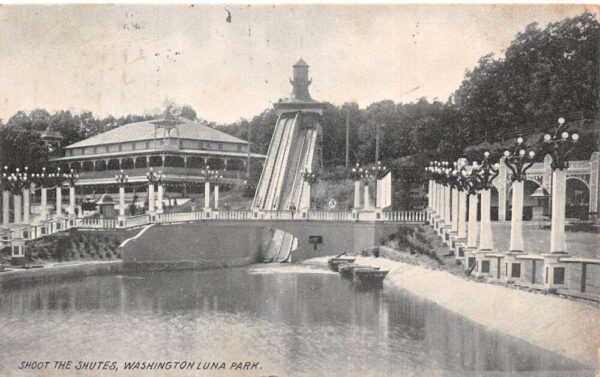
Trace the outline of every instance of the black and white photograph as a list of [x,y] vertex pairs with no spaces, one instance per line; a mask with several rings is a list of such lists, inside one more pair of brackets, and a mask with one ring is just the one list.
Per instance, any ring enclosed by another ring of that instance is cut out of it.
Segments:
[[0,377],[221,377],[599,377],[600,369],[600,6],[581,3],[404,3],[382,2],[172,3],[155,1],[146,3],[0,3]]

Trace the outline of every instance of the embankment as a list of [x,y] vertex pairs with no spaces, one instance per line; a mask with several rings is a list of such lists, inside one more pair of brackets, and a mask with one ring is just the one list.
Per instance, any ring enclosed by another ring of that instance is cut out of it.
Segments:
[[356,262],[390,270],[386,283],[394,287],[405,289],[490,328],[587,364],[594,367],[598,367],[598,357],[600,350],[600,309],[586,303],[558,298],[548,295],[532,293],[489,284],[480,283],[453,275],[445,271],[435,270],[385,259],[359,256]]
[[121,272],[123,268],[123,263],[119,260],[111,261],[94,261],[75,263],[65,263],[52,265],[48,265],[43,268],[36,268],[25,270],[21,270],[9,271],[0,273],[0,289],[35,284],[44,283],[52,281],[59,281],[82,278],[87,276],[109,274]]

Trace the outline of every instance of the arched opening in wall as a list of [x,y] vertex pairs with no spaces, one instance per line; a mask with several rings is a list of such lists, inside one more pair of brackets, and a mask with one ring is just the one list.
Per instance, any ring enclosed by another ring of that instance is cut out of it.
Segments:
[[586,183],[577,178],[568,178],[566,186],[566,210],[565,214],[566,218],[573,218],[583,220],[589,220],[589,207],[590,191]]
[[71,164],[71,169],[75,171],[76,172],[81,172],[82,170],[81,164],[78,162],[74,162],[72,163]]
[[[132,169],[134,166],[134,162],[132,158],[124,158],[121,162],[121,169]],[[145,162],[145,159],[144,160]]]
[[158,155],[153,155],[155,156],[151,156],[150,159],[149,163],[150,167],[162,167],[162,156]]
[[85,172],[92,172],[94,169],[94,163],[91,161],[84,161],[82,165],[82,171]]
[[163,164],[167,167],[174,167],[181,168],[185,167],[184,158],[180,156],[166,156],[165,159],[165,164]]
[[146,168],[147,166],[147,161],[145,156],[141,157],[139,157],[135,159],[135,168]]
[[[539,220],[549,215],[548,197],[547,193],[537,182],[530,180],[524,180],[523,214],[523,221]],[[513,185],[511,185],[507,193],[507,209],[506,220],[509,221],[512,219],[512,193]]]
[[498,221],[499,215],[499,194],[497,188],[494,186],[492,186],[491,191],[491,220],[494,221]]
[[95,164],[95,170],[98,171],[105,171],[107,167],[106,161],[102,160],[97,160]]
[[120,168],[120,164],[118,159],[110,159],[108,162],[107,166],[107,170],[119,170]]
[[209,169],[220,170],[224,169],[224,160],[220,158],[209,158],[207,162],[207,165],[211,168]]
[[187,162],[187,166],[188,168],[197,169],[201,169],[205,167],[204,159],[201,157],[194,156],[192,157],[188,157]]
[[235,159],[231,159],[229,160],[228,160],[226,169],[228,170],[235,171],[241,171],[245,170],[244,163],[244,161],[243,160]]

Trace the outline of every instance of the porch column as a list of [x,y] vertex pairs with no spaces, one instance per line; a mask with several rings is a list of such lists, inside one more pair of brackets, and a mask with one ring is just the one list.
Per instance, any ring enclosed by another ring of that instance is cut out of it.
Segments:
[[208,181],[205,182],[204,199],[204,207],[205,209],[209,209],[210,207],[210,182]]
[[451,195],[452,199],[452,205],[451,212],[452,210],[451,219],[451,232],[454,233],[458,233],[458,228],[459,198],[459,191],[455,188],[453,188],[452,191]]
[[306,211],[310,210],[311,189],[311,185],[306,182],[303,182],[303,191],[301,196],[301,200],[300,209],[302,210],[306,210]]
[[430,209],[432,209],[432,199],[433,201],[432,194],[432,187],[433,189],[432,181],[430,178],[428,181],[427,201],[427,207]]
[[467,243],[467,247],[473,249],[477,248],[477,216],[478,194],[469,194],[469,215],[468,224]]
[[164,212],[163,207],[164,185],[160,184],[158,186],[158,196],[157,209],[157,213],[161,214],[162,213]]
[[148,186],[148,213],[153,214],[154,214],[155,210],[155,206],[154,189],[154,184],[152,183],[151,182]]
[[468,193],[465,191],[459,191],[458,194],[459,198],[458,209],[458,233],[457,237],[460,239],[465,239],[467,232],[467,201]]
[[23,200],[23,223],[28,224],[30,224],[30,190],[27,188],[23,188],[22,192]]
[[436,182],[432,180],[432,207],[431,207],[433,212],[437,215],[438,215],[437,210],[437,184]]
[[215,184],[214,191],[214,209],[218,209],[219,205],[219,185],[217,184]]
[[557,169],[553,171],[552,180],[552,211],[551,234],[551,242],[550,253],[566,253],[567,249],[565,231],[565,217],[566,195],[566,169]]
[[360,207],[360,181],[356,180],[355,182],[354,180],[354,209],[359,209]]
[[524,181],[514,181],[512,184],[512,204],[511,217],[512,215],[511,224],[511,234],[509,250],[511,252],[521,252],[524,250],[523,229],[523,222],[522,222],[524,198]]
[[3,210],[2,219],[2,223],[3,227],[8,227],[10,221],[9,217],[10,203],[10,192],[7,190],[3,190],[2,195]]
[[481,212],[480,233],[480,237],[479,250],[484,251],[490,251],[493,249],[493,245],[491,225],[491,189],[485,189],[481,191]]

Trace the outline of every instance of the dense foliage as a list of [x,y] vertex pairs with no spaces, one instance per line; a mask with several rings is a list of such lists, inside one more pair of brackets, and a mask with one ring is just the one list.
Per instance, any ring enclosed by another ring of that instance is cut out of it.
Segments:
[[[375,142],[377,125],[380,133],[380,158],[387,164],[404,161],[406,166],[416,166],[431,158],[454,159],[466,153],[469,158],[480,158],[483,150],[501,151],[508,140],[513,140],[519,135],[536,135],[530,142],[538,142],[543,132],[555,126],[558,117],[564,117],[584,135],[574,158],[588,158],[592,151],[598,150],[598,139],[600,99],[600,25],[592,13],[586,12],[578,16],[550,24],[542,29],[535,23],[528,25],[523,32],[517,34],[502,58],[495,58],[492,54],[482,57],[474,69],[467,71],[460,86],[446,102],[421,100],[407,104],[384,100],[360,109],[356,103],[347,103],[341,106],[327,104],[322,119],[323,162],[329,168],[344,165],[345,159],[346,116],[349,120],[350,140],[350,162],[368,163],[375,161]],[[52,114],[38,108],[28,114],[21,111],[11,117],[5,125],[0,124],[0,163],[12,165],[34,164],[47,158],[47,153],[40,149],[42,145],[34,133],[45,129],[49,125],[63,135],[65,145],[127,123],[151,118],[158,115],[95,118],[89,111],[75,116],[66,110]],[[203,124],[217,128],[240,138],[247,140],[249,127],[252,131],[253,152],[266,153],[276,121],[276,113],[271,108],[249,120],[244,119],[225,126],[200,120]],[[191,119],[198,118],[195,110],[188,106],[179,107],[180,114]],[[414,156],[410,159],[401,160],[402,156]]]

